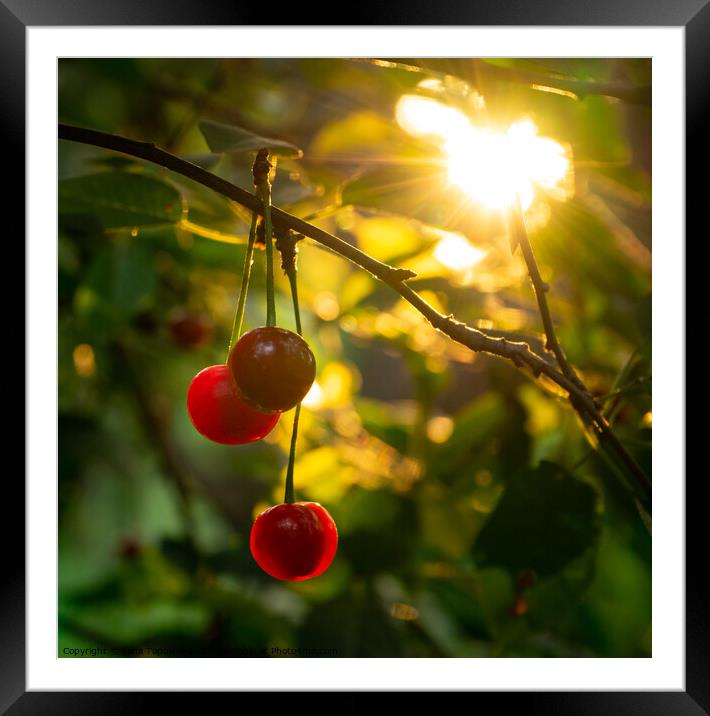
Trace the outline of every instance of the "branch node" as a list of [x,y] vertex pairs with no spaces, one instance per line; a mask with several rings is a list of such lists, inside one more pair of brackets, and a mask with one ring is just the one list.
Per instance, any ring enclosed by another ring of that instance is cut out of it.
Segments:
[[394,268],[390,267],[389,274],[387,281],[390,283],[400,283],[412,278],[416,277],[416,273],[408,269],[400,268]]
[[266,247],[265,226],[264,222],[263,217],[259,216],[257,224],[255,242],[255,246]]
[[275,244],[281,255],[281,267],[286,275],[297,270],[296,266],[298,250],[296,246],[296,242],[295,235],[288,229],[278,228],[274,227],[274,235],[276,239]]
[[253,180],[255,187],[259,187],[269,182],[269,175],[273,166],[269,159],[269,148],[262,148],[258,150],[252,168]]

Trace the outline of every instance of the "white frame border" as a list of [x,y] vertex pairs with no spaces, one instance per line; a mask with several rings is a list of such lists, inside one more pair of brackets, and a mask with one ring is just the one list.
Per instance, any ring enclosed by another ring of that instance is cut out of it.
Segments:
[[[685,166],[684,28],[404,27],[199,27],[128,27],[89,28],[27,27],[27,403],[27,690],[229,690],[366,689],[571,690],[685,690],[684,397],[684,336]],[[56,344],[57,250],[56,241],[57,57],[124,57],[127,49],[135,57],[301,56],[325,57],[466,56],[576,56],[653,57],[653,183],[654,278],[664,291],[653,296],[653,356],[656,372],[653,403],[657,447],[653,454],[655,525],[653,545],[653,657],[645,659],[319,659],[317,665],[307,659],[57,659],[57,500],[56,363],[46,346]]]

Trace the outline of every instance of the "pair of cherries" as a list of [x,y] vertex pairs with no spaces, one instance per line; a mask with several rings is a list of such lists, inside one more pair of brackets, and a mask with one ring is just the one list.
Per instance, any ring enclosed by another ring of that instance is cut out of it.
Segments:
[[291,409],[305,397],[315,379],[315,359],[306,341],[296,333],[279,327],[261,327],[245,333],[232,347],[226,364],[207,367],[196,375],[188,389],[187,408],[193,425],[202,435],[215,442],[231,445],[250,443],[262,439],[272,430],[278,421],[280,413]]
[[[307,343],[296,333],[277,327],[260,327],[245,334],[232,346],[226,365],[217,365],[206,368],[196,375],[188,389],[187,404],[193,426],[205,437],[219,443],[231,445],[250,443],[262,439],[275,427],[281,413],[294,407],[305,397],[315,379],[315,358]],[[337,527],[327,511],[317,502],[283,503],[266,510],[257,516],[251,531],[250,544],[252,555],[263,570],[276,579],[298,581],[318,576],[330,566],[337,548]]]

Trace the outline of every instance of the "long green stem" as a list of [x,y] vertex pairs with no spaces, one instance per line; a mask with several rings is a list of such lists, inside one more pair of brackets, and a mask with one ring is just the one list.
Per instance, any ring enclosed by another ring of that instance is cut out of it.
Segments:
[[296,271],[293,269],[288,272],[288,276],[292,295],[296,328],[298,334],[302,336],[302,330],[300,312],[298,294]]
[[243,267],[241,286],[228,350],[230,350],[241,334],[246,301],[250,279],[253,260],[254,245],[256,236],[257,214],[255,211],[252,215],[249,235]]
[[[292,503],[295,501],[294,490],[294,474],[295,454],[301,408],[300,402],[295,409],[286,479],[284,503]],[[289,266],[287,272],[291,290],[297,334],[302,335],[302,329],[298,296],[296,267],[295,262]]]
[[260,184],[260,194],[263,203],[266,249],[266,287],[267,311],[266,326],[276,326],[274,287],[273,254],[273,229],[271,217],[271,196],[270,185],[268,181]]
[[289,455],[289,459],[286,476],[284,502],[288,504],[295,502],[294,487],[294,475],[295,455],[301,406],[300,402],[295,409]]

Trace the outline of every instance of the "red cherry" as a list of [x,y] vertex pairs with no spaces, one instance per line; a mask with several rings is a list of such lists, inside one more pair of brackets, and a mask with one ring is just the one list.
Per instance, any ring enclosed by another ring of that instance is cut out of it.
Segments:
[[269,508],[258,515],[252,527],[250,542],[252,555],[261,568],[271,576],[281,580],[300,581],[312,578],[321,574],[330,566],[337,549],[338,535],[335,523],[330,515],[320,504],[312,502],[299,502],[291,504],[282,504]]
[[126,537],[121,540],[118,551],[120,556],[121,557],[127,560],[135,559],[140,553],[142,549],[141,543],[135,537]]
[[259,412],[244,402],[232,378],[229,368],[225,365],[215,365],[202,370],[193,379],[187,392],[187,407],[190,418],[197,431],[212,441],[229,445],[250,443],[265,437],[274,427],[278,421],[279,415]]
[[179,347],[188,349],[206,344],[212,337],[214,329],[213,322],[209,315],[189,312],[180,306],[170,312],[167,319],[169,332],[174,343]]
[[314,355],[303,338],[291,331],[277,327],[261,327],[245,333],[234,345],[229,354],[228,363],[238,387],[245,400],[264,412],[283,412],[296,406],[307,394],[315,378],[316,367]]

